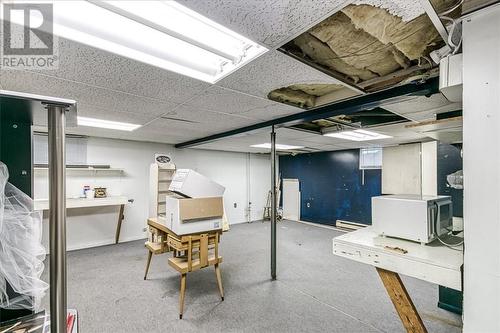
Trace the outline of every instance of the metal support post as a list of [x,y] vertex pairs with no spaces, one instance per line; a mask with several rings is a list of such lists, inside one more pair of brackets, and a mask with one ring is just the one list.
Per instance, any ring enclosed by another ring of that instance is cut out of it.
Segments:
[[271,205],[271,260],[271,276],[272,280],[276,280],[276,222],[277,212],[276,179],[276,149],[275,145],[276,137],[274,126],[272,126],[271,137],[271,191],[272,195],[271,196],[272,200]]
[[67,320],[67,300],[66,259],[66,206],[65,183],[65,115],[66,107],[62,105],[52,104],[47,104],[46,107],[48,112],[49,184],[49,218],[50,262],[50,307],[51,333],[65,333]]

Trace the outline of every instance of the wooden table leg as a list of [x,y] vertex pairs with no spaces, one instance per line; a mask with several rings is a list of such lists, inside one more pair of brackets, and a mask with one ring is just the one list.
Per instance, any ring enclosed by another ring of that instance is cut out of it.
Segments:
[[148,279],[147,278],[147,276],[149,269],[152,257],[152,254],[154,254],[150,251],[148,251],[148,255],[146,268],[145,271],[144,280]]
[[402,322],[407,332],[416,333],[428,333],[411,299],[398,274],[394,272],[382,269],[377,267],[376,269]]
[[224,293],[222,283],[220,268],[218,263],[216,264],[215,265],[215,269],[217,281],[218,286],[222,302],[223,300],[224,302]]
[[183,315],[184,304],[186,285],[186,274],[182,274],[181,277],[181,283],[180,296],[179,303],[180,313],[179,318],[182,319]]
[[115,238],[115,244],[118,244],[120,235],[121,228],[122,222],[124,218],[124,204],[123,204],[121,205],[120,206],[119,214],[118,218],[116,231]]

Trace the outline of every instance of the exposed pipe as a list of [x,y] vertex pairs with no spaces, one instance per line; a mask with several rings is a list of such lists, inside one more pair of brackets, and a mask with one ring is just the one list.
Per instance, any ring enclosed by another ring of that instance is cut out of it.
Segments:
[[272,280],[276,280],[276,219],[277,215],[276,184],[276,147],[275,143],[276,139],[276,135],[274,126],[272,126],[271,137],[271,200],[272,198],[271,207],[271,264],[271,276]]
[[47,104],[46,107],[48,111],[48,130],[49,184],[49,209],[50,267],[50,307],[51,333],[65,333],[67,320],[67,294],[66,289],[67,285],[66,274],[66,206],[65,183],[65,115],[66,107],[61,105]]

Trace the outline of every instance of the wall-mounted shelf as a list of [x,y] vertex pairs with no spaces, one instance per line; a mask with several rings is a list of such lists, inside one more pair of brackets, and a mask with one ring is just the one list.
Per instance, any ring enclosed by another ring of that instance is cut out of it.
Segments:
[[[117,168],[96,168],[90,167],[86,168],[70,167],[69,167],[65,169],[68,172],[88,172],[93,173],[102,172],[119,173],[123,173],[125,169]],[[48,167],[34,167],[34,171],[48,171]]]

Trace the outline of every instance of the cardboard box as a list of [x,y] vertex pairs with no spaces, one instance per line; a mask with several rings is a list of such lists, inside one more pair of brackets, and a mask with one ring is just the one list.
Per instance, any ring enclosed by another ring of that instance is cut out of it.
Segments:
[[223,197],[193,198],[176,198],[166,196],[166,215],[160,219],[169,229],[178,235],[183,235],[222,229],[223,203]]
[[215,182],[191,169],[178,169],[175,173],[169,188],[169,190],[190,198],[222,197],[224,193],[225,189],[223,186]]

